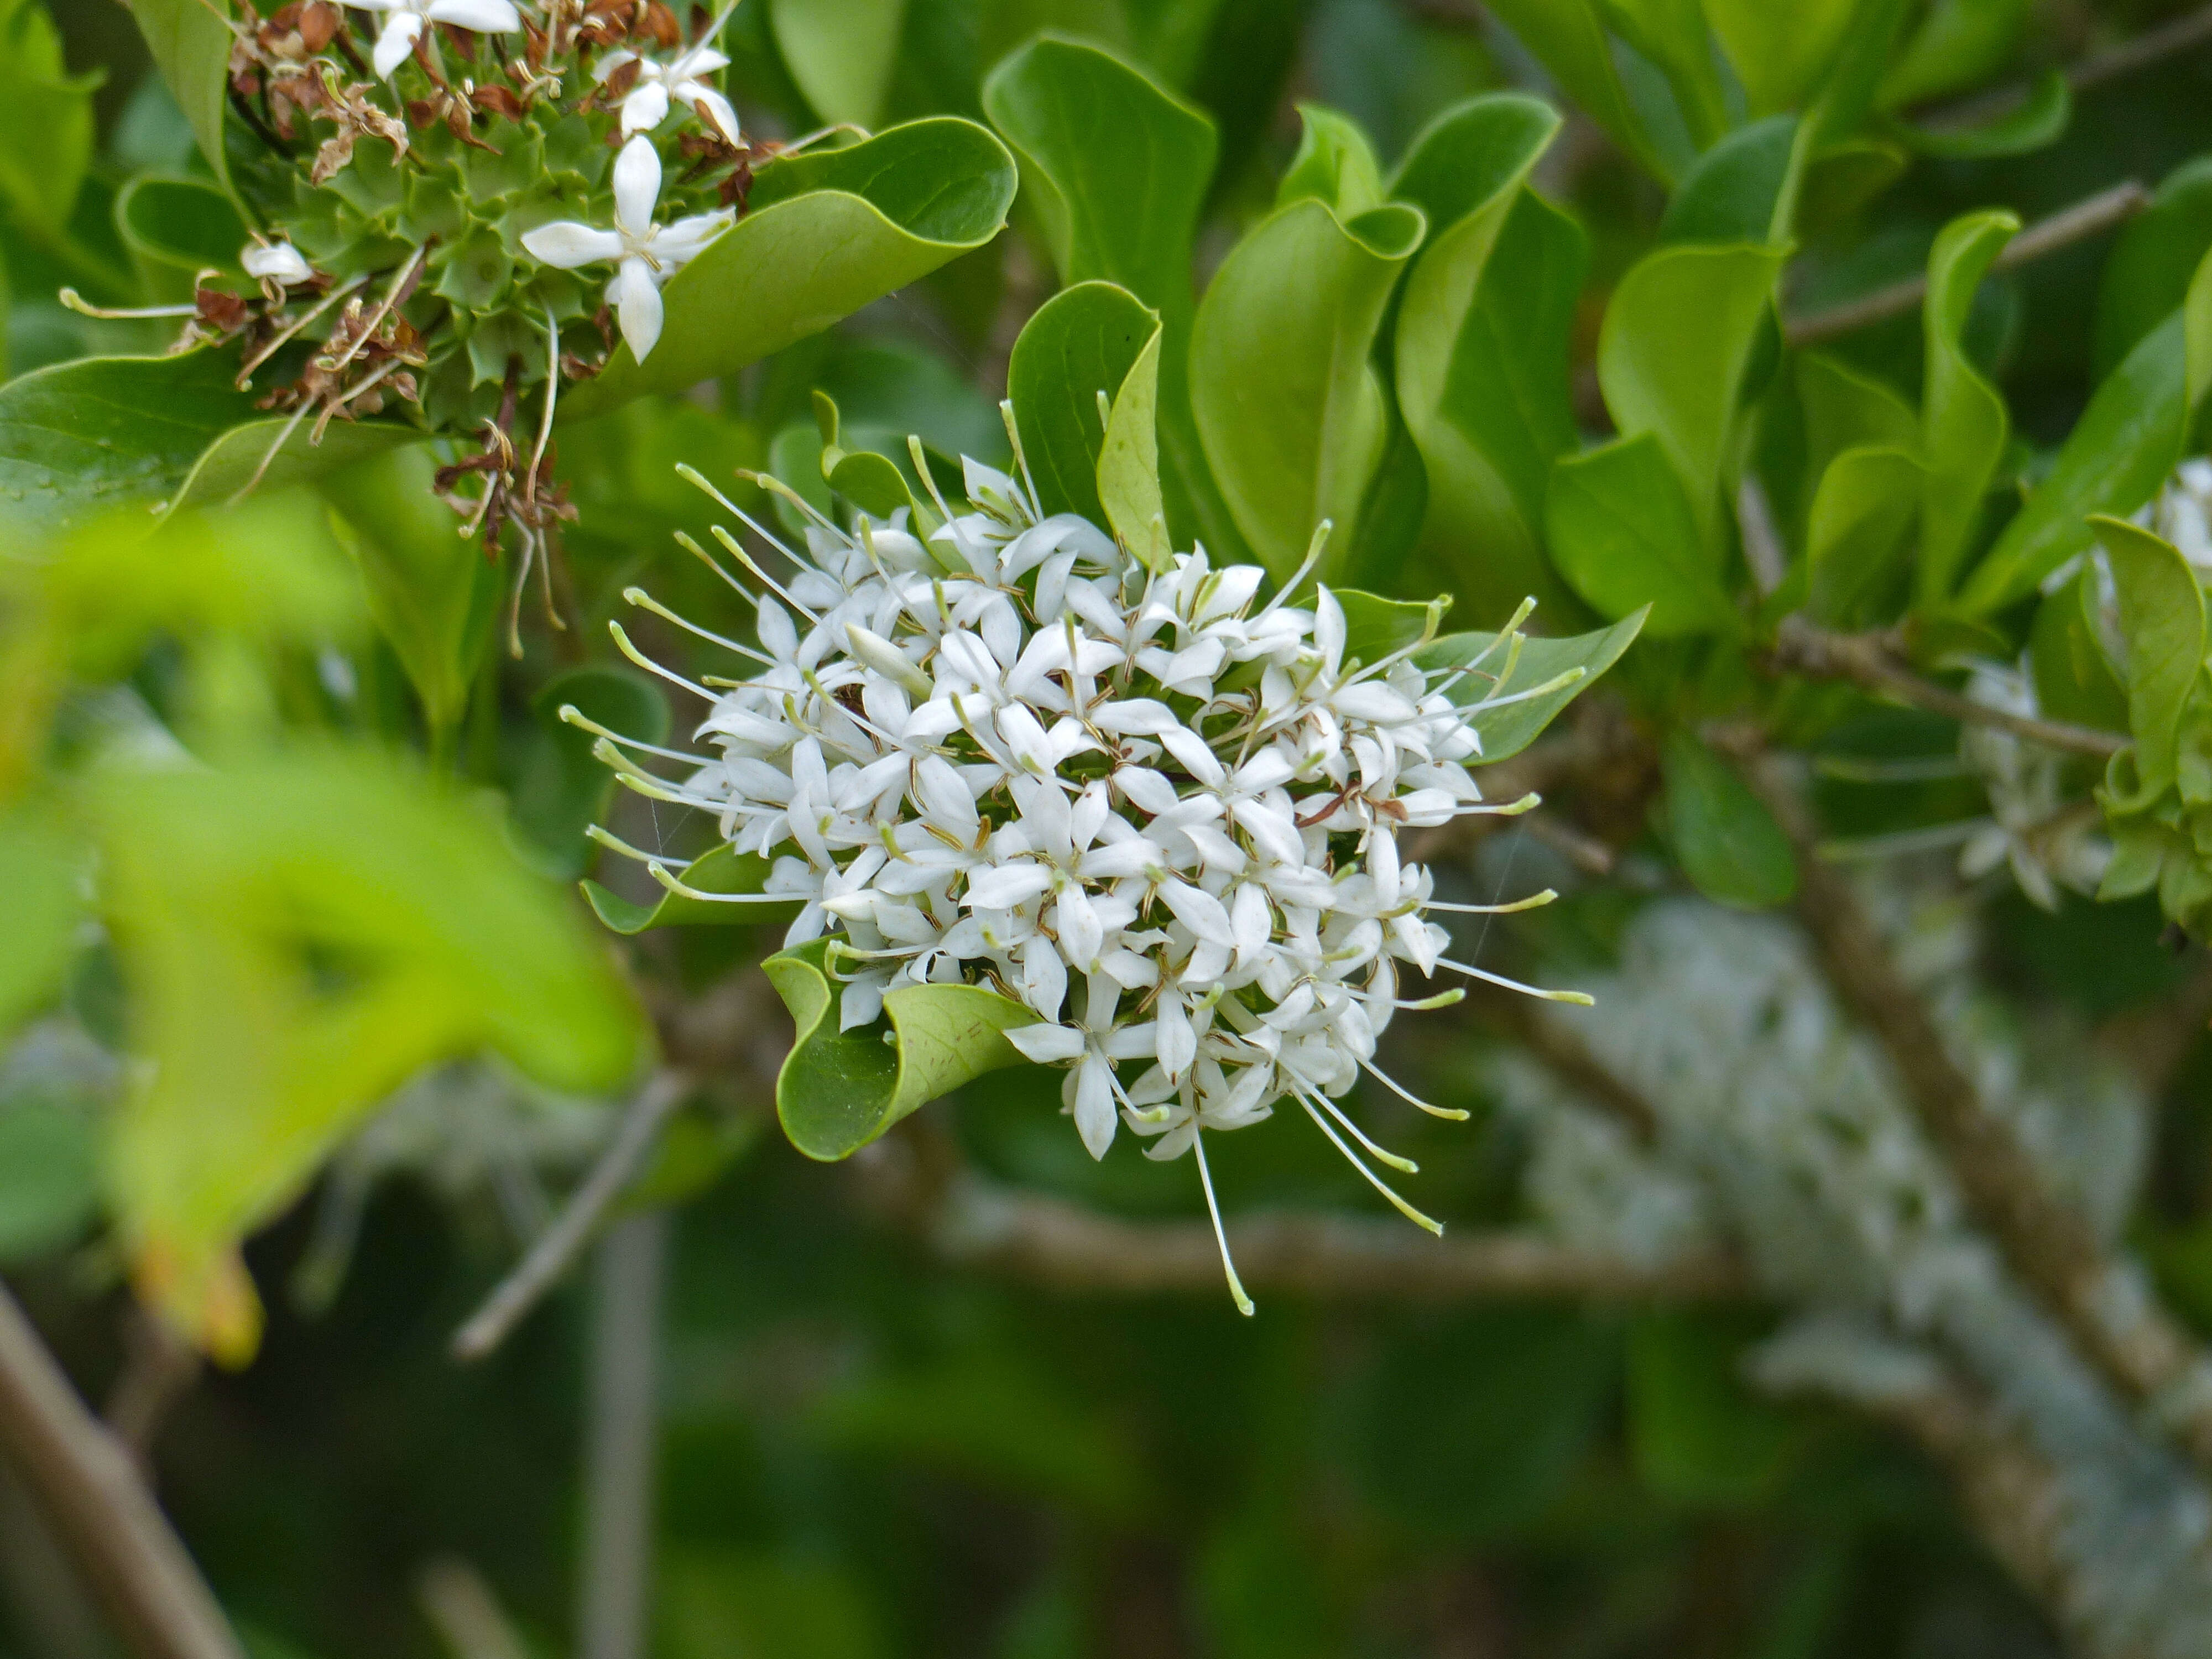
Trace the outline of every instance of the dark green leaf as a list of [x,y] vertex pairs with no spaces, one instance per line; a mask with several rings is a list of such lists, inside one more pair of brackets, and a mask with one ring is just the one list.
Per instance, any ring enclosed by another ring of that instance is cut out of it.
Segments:
[[1728,102],[1700,0],[1604,0],[1608,20],[1627,42],[1664,76],[1692,149],[1705,151],[1721,138],[1729,125]]
[[90,161],[94,137],[93,91],[103,76],[67,75],[59,34],[41,0],[0,0],[0,203],[13,217],[19,230],[51,244],[66,239],[70,219]]
[[2149,206],[2123,228],[2106,263],[2100,288],[2094,332],[2093,366],[2100,381],[2183,303],[2197,271],[2212,246],[2212,157],[2200,157],[2179,167],[2161,182]]
[[656,684],[625,666],[580,666],[554,677],[532,701],[534,730],[530,734],[509,789],[509,822],[533,866],[553,880],[574,880],[590,862],[586,827],[603,818],[616,781],[614,771],[594,756],[595,739],[589,732],[561,718],[562,708],[572,707],[602,727],[647,744],[661,744],[667,738],[668,707]]
[[1742,619],[1720,580],[1681,488],[1655,434],[1648,433],[1561,460],[1554,471],[1546,512],[1547,534],[1554,561],[1577,592],[1602,616],[1620,619],[1647,605],[1651,612],[1646,626],[1654,637],[1738,630]]
[[228,191],[230,185],[224,135],[229,58],[234,40],[226,20],[230,10],[227,0],[125,0],[159,69],[219,184]]
[[2041,600],[2031,633],[2029,653],[2038,706],[2048,717],[2098,729],[2124,731],[2128,726],[2128,702],[2099,639],[2090,607],[2098,602],[2095,570],[2086,563],[2072,580]]
[[1275,211],[1233,249],[1206,294],[1194,325],[1191,361],[1194,408],[1207,459],[1237,524],[1260,562],[1280,580],[1299,563],[1322,520],[1337,526],[1332,545],[1340,557],[1389,434],[1385,396],[1369,358],[1396,276],[1421,242],[1425,221],[1414,207],[1392,204],[1344,222],[1318,200],[1309,198]]
[[1925,155],[1953,160],[1980,160],[2028,154],[2055,143],[2066,131],[2073,112],[2071,87],[2063,71],[2054,69],[2045,73],[2021,104],[1978,126],[1930,128],[1904,122],[1892,122],[1889,128],[1908,148]]
[[97,1212],[100,1194],[97,1145],[93,1122],[84,1112],[58,1103],[33,1098],[0,1105],[0,1265],[13,1266],[70,1244],[84,1231]]
[[1660,239],[1667,243],[1781,244],[1789,239],[1795,191],[1794,167],[1802,130],[1795,116],[1776,115],[1732,132],[1705,154],[1675,192],[1661,222]]
[[150,302],[167,304],[190,302],[198,273],[210,269],[242,284],[245,277],[238,262],[248,240],[246,226],[228,195],[204,180],[143,176],[131,181],[116,198],[113,212],[118,232],[134,260]]
[[1528,747],[1571,702],[1590,688],[1625,652],[1646,623],[1648,606],[1602,630],[1565,638],[1525,637],[1508,673],[1510,648],[1498,649],[1498,635],[1474,630],[1445,636],[1415,654],[1414,662],[1425,669],[1481,665],[1452,686],[1447,694],[1462,707],[1531,691],[1580,668],[1582,675],[1549,692],[1476,716],[1472,723],[1481,741],[1483,763],[1505,759]]
[[905,0],[775,0],[769,11],[775,44],[792,77],[822,119],[872,128],[880,118],[898,52]]
[[1668,174],[1620,82],[1610,43],[1595,0],[1500,0],[1492,9],[1551,72],[1571,99],[1646,169],[1663,179]]
[[2033,0],[1935,0],[1882,82],[1880,94],[1881,107],[1893,109],[1929,100],[1975,86],[2005,65],[2029,19]]
[[793,1015],[797,1034],[777,1082],[778,1115],[793,1145],[808,1157],[829,1162],[848,1157],[915,1109],[988,1071],[1025,1062],[1002,1033],[1037,1022],[1032,1011],[993,992],[966,985],[906,987],[889,992],[884,1000],[887,1020],[844,1032],[837,1026],[842,988],[828,963],[830,940],[819,939],[769,957],[763,967]]
[[1116,283],[1092,280],[1065,289],[1031,316],[1014,344],[1007,382],[1029,470],[1044,514],[1074,512],[1101,526],[1107,520],[1097,481],[1106,434],[1098,401],[1103,392],[1109,405],[1158,328],[1158,314]]
[[1800,106],[1831,68],[1859,9],[1856,0],[1798,0],[1785,8],[1761,0],[1705,0],[1705,13],[1746,91],[1753,116],[1764,116]]
[[727,374],[817,331],[997,236],[1017,182],[1012,160],[989,131],[963,119],[939,118],[910,123],[845,149],[814,151],[769,163],[760,172],[750,212],[678,273],[665,289],[665,321],[661,339],[643,365],[623,345],[598,376],[565,393],[559,406],[562,420],[587,418],[646,392],[683,391],[703,380]]
[[2008,437],[2008,416],[2003,398],[1967,357],[1962,337],[1977,287],[1997,255],[2020,228],[2015,215],[1997,210],[1968,215],[1952,222],[1939,235],[1929,255],[1923,321],[1925,351],[1922,457],[1927,470],[1923,486],[1921,544],[1916,574],[1916,600],[1926,609],[1949,599]]
[[1700,892],[1718,902],[1743,909],[1769,908],[1786,902],[1796,891],[1797,875],[1791,846],[1780,827],[1734,770],[1693,735],[1680,729],[1668,736],[1662,752],[1667,823],[1674,848],[1686,873]]

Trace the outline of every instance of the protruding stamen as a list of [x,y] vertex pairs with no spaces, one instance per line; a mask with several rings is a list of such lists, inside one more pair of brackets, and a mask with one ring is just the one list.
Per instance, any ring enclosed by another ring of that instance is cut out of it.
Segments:
[[587,839],[609,850],[642,864],[648,864],[659,861],[678,869],[688,868],[693,860],[674,859],[665,854],[649,854],[630,845],[597,823],[586,824],[585,833]]
[[1559,896],[1555,890],[1547,889],[1536,894],[1512,902],[1486,905],[1451,902],[1432,900],[1425,901],[1419,908],[1455,913],[1489,915],[1513,914],[1540,908],[1555,902]]
[[1249,1317],[1255,1314],[1255,1306],[1247,1294],[1236,1271],[1226,1238],[1224,1224],[1202,1146],[1203,1131],[1194,1124],[1193,1148],[1229,1288],[1240,1313]]
[[696,766],[715,764],[714,757],[699,756],[659,745],[626,736],[604,726],[585,714],[573,704],[562,704],[556,712],[558,719],[617,745]]
[[623,599],[631,605],[644,609],[701,639],[769,665],[775,665],[775,659],[754,647],[744,645],[696,625],[659,603],[643,589],[634,585],[623,589]]
[[1448,1121],[1466,1121],[1472,1116],[1465,1109],[1448,1109],[1437,1106],[1417,1097],[1369,1060],[1363,1058],[1358,1060],[1362,1068],[1408,1103],[1425,1113]]
[[1595,999],[1585,993],[1539,988],[1452,960],[1439,958],[1437,965],[1465,974],[1478,980],[1543,1000],[1583,1006],[1595,1006]]
[[1403,1215],[1432,1234],[1442,1236],[1443,1224],[1413,1207],[1378,1176],[1351,1149],[1316,1109],[1304,1091],[1293,1089],[1293,1095],[1325,1135],[1355,1169]]
[[795,609],[811,623],[819,625],[821,619],[819,614],[797,599],[750,556],[734,536],[720,524],[709,527],[716,539],[753,574],[781,599]]
[[622,653],[634,664],[660,678],[692,693],[712,705],[720,700],[713,693],[655,662],[636,648],[617,620],[610,619],[608,625],[611,633]]

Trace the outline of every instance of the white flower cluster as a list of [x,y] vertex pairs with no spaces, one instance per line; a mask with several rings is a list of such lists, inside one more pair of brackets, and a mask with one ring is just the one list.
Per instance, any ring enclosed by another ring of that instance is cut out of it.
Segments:
[[[1040,1022],[1008,1036],[1030,1060],[1066,1068],[1062,1100],[1088,1150],[1101,1157],[1123,1122],[1161,1159],[1194,1151],[1212,1207],[1201,1133],[1249,1127],[1290,1098],[1397,1208],[1433,1231],[1360,1157],[1413,1169],[1373,1143],[1338,1103],[1365,1073],[1433,1113],[1375,1067],[1376,1043],[1396,1012],[1459,998],[1401,999],[1401,975],[1447,969],[1523,991],[1518,983],[1445,958],[1450,938],[1428,912],[1489,908],[1437,904],[1427,870],[1401,860],[1399,833],[1534,803],[1486,804],[1468,768],[1481,749],[1470,717],[1487,703],[1468,689],[1503,682],[1518,635],[1501,635],[1498,663],[1424,672],[1408,645],[1363,662],[1349,645],[1346,607],[1324,586],[1308,610],[1286,604],[1305,574],[1264,601],[1258,567],[1212,568],[1202,548],[1152,574],[1085,518],[1043,515],[1014,477],[968,461],[969,511],[921,526],[862,519],[851,533],[816,514],[787,583],[776,581],[725,532],[722,544],[757,577],[757,649],[705,635],[754,660],[748,678],[690,688],[712,704],[697,735],[719,750],[677,785],[626,769],[634,787],[713,812],[737,850],[774,860],[760,900],[802,903],[788,945],[834,933],[843,1027],[874,1022],[890,988],[926,983],[988,985],[1025,1005]],[[692,890],[655,863],[665,886]]]

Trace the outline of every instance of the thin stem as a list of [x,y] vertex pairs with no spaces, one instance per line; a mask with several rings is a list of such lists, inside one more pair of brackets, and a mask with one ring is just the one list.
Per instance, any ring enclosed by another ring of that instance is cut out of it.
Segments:
[[[2011,270],[2114,228],[2149,205],[2151,193],[2139,182],[2127,179],[2026,228],[1996,258],[1993,270]],[[1927,294],[1926,276],[1918,275],[1823,311],[1790,319],[1784,329],[1789,345],[1798,348],[1816,344],[1920,307]]]
[[636,1174],[664,1124],[687,1097],[692,1081],[685,1072],[665,1070],[655,1073],[634,1098],[615,1137],[558,1217],[543,1233],[518,1267],[454,1335],[450,1352],[465,1363],[483,1359],[497,1348],[521,1320],[575,1262],[606,1212]]
[[32,1489],[55,1531],[106,1603],[120,1632],[141,1659],[244,1659],[243,1650],[183,1545],[163,1516],[119,1441],[85,1407],[11,1295],[0,1287],[0,1444]]
[[1996,728],[2055,750],[2105,760],[2129,745],[2124,735],[2018,714],[1978,702],[1918,676],[1897,659],[1886,638],[1878,635],[1845,635],[1826,630],[1800,617],[1787,617],[1778,630],[1774,655],[1777,666],[1811,676],[1847,679],[1872,692],[1888,695],[1913,706],[1961,721]]

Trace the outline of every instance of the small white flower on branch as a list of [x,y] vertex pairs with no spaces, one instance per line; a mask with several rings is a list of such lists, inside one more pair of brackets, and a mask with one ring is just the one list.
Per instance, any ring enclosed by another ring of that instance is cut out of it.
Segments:
[[345,0],[354,8],[386,14],[371,56],[378,76],[388,80],[412,50],[416,40],[431,23],[443,23],[476,33],[520,33],[523,21],[513,0]]
[[664,226],[653,222],[663,175],[660,158],[650,138],[640,133],[625,144],[614,167],[615,227],[605,229],[570,221],[555,222],[524,234],[521,240],[525,250],[544,264],[563,269],[618,261],[618,269],[607,290],[607,301],[617,313],[624,340],[639,362],[650,354],[661,335],[664,314],[659,287],[735,221],[729,209],[687,216]]
[[741,143],[738,121],[731,102],[705,78],[726,67],[730,60],[713,46],[733,7],[719,12],[697,40],[664,61],[623,48],[605,54],[599,59],[593,74],[601,86],[609,83],[627,66],[635,64],[635,79],[619,99],[621,129],[625,136],[657,129],[668,116],[672,102],[689,106],[731,146]]
[[240,266],[248,276],[265,283],[272,282],[283,288],[309,282],[314,274],[308,262],[288,240],[267,243],[258,240],[248,244],[240,253]]

